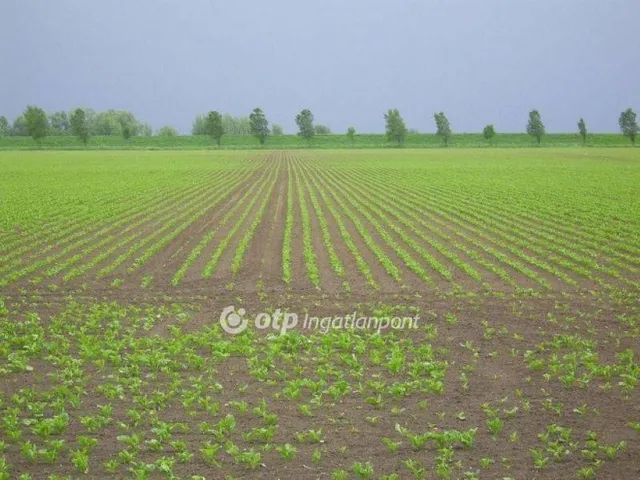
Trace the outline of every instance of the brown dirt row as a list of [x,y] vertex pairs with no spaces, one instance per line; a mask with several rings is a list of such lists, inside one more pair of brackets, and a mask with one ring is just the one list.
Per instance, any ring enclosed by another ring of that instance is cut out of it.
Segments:
[[198,219],[182,232],[167,246],[159,252],[137,272],[132,276],[135,283],[142,280],[144,276],[151,275],[163,283],[168,284],[173,276],[186,259],[191,251],[209,231],[215,228],[228,209],[233,207],[246,192],[252,190],[255,184],[264,173],[263,168],[258,168],[238,186],[219,200],[214,200],[215,205],[212,205],[207,213]]
[[272,292],[283,291],[286,287],[283,280],[282,257],[282,245],[285,227],[288,175],[284,154],[280,152],[272,161],[272,165],[268,168],[273,168],[277,165],[279,172],[274,188],[270,196],[264,215],[263,220],[257,230],[254,238],[246,253],[246,259],[235,280],[236,288],[241,291],[251,291]]
[[[355,246],[369,267],[376,282],[384,292],[398,292],[402,290],[401,285],[387,273],[373,252],[367,245],[364,239],[351,220],[337,203],[330,190],[323,185],[316,176],[309,174],[310,183],[318,200],[326,213],[326,217],[329,223],[330,231],[335,231],[337,235],[333,238],[339,238],[337,253],[345,263],[355,268],[347,268],[347,278],[352,287],[353,293],[361,293],[360,286],[365,291],[372,288],[361,278],[361,274],[351,254],[340,235],[337,224],[325,202],[325,198],[338,213]],[[322,197],[321,190],[326,197]]]
[[[186,273],[185,278],[181,284],[183,288],[196,289],[202,288],[206,292],[222,291],[228,289],[234,280],[231,270],[231,266],[237,245],[245,231],[251,223],[260,207],[261,197],[257,197],[259,188],[265,188],[267,192],[274,181],[275,170],[265,168],[245,200],[233,214],[225,225],[216,228],[215,235]],[[202,278],[203,270],[222,240],[230,233],[249,204],[254,199],[256,200],[248,214],[229,242],[226,248],[220,257],[211,278],[206,279]]]
[[[384,212],[386,218],[395,222],[405,233],[411,239],[452,273],[454,283],[468,290],[476,290],[480,288],[480,284],[461,270],[441,253],[426,242],[416,234],[402,225],[393,214],[384,211],[380,206],[376,205],[376,209]],[[427,272],[438,287],[446,290],[452,287],[452,283],[435,270],[426,260],[407,243],[402,239],[400,235],[389,228],[378,214],[369,208],[369,200],[360,201],[361,207],[367,208],[368,213],[382,224],[394,241],[405,248],[411,255]],[[474,265],[471,258],[465,259],[485,276],[485,281],[501,281],[498,277],[479,266]],[[358,198],[365,198],[370,193],[357,186],[351,186],[351,193],[359,193]],[[335,174],[330,174],[325,178],[334,185],[342,185],[341,179],[337,178]],[[345,180],[352,180],[351,184],[358,185],[355,178],[349,176],[344,170],[341,174]]]

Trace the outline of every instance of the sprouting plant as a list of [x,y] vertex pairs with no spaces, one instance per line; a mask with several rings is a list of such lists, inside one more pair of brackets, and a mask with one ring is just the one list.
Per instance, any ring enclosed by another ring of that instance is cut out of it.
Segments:
[[331,480],[348,480],[349,476],[348,472],[344,470],[338,469],[333,471],[331,475]]
[[358,462],[353,462],[351,469],[353,473],[355,473],[358,478],[362,480],[367,480],[372,478],[374,474],[374,470],[373,465],[369,462],[364,463]]
[[286,444],[276,447],[276,449],[282,458],[288,461],[292,460],[295,456],[297,451],[296,447],[290,444],[286,443]]
[[315,448],[312,454],[312,461],[317,464],[318,462],[319,464],[322,458],[322,453],[320,449],[319,448]]
[[530,451],[534,461],[534,465],[536,469],[542,469],[548,464],[549,460],[549,459],[542,451],[534,449],[531,449]]
[[577,477],[583,479],[588,480],[596,478],[596,471],[594,467],[590,466],[586,466],[581,468],[577,471]]
[[396,453],[402,444],[402,442],[400,441],[394,441],[391,439],[383,436],[382,440],[385,444],[391,453]]
[[310,429],[303,432],[296,432],[295,436],[298,442],[303,443],[320,443],[324,442],[324,438],[323,434],[322,429],[313,430],[315,429]]
[[29,441],[22,443],[21,451],[25,458],[31,462],[34,462],[36,458],[37,454],[37,449],[36,445]]
[[229,405],[235,408],[240,413],[246,413],[248,410],[248,403],[244,401],[231,401],[230,400]]
[[416,480],[421,480],[425,478],[426,474],[426,470],[423,464],[417,460],[413,459],[408,459],[403,463],[406,467],[411,473]]
[[75,450],[71,452],[71,460],[74,466],[82,473],[86,474],[89,469],[89,455],[87,451],[83,450]]
[[493,458],[489,457],[484,457],[480,459],[480,464],[482,468],[486,469],[488,468],[495,463],[495,460]]
[[252,449],[241,453],[236,454],[235,458],[238,463],[243,464],[247,466],[253,470],[259,466],[261,461],[261,454],[258,452],[256,452]]
[[207,463],[220,467],[221,465],[217,458],[218,453],[222,448],[220,444],[212,443],[208,441],[203,443],[200,449],[200,452]]
[[119,465],[119,463],[117,459],[112,459],[103,463],[103,467],[110,473],[115,473]]
[[299,407],[298,408],[301,413],[306,416],[313,416],[313,413],[310,405],[306,404],[301,404],[297,406]]
[[631,428],[633,429],[640,434],[640,422],[629,422],[627,425]]
[[496,416],[487,420],[487,425],[494,439],[495,440],[504,427],[504,421],[500,419],[500,418]]

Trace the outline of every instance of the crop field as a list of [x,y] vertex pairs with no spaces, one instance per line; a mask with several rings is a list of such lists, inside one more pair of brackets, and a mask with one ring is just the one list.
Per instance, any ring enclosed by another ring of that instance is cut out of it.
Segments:
[[[0,478],[226,478],[427,479],[640,478],[640,158],[634,148],[433,149],[426,150],[154,151],[0,151]],[[399,329],[319,328],[280,328],[294,311],[297,317],[413,317],[411,327]],[[220,319],[225,307],[252,319],[245,331],[229,333]],[[259,330],[251,321],[260,313],[282,322]]]
[[[259,142],[252,135],[223,135],[221,148],[208,135],[152,136],[135,136],[128,140],[118,136],[91,136],[86,146],[76,136],[49,136],[36,143],[30,136],[0,136],[0,151],[50,149],[78,150],[95,149],[189,149],[193,150],[212,149],[261,149]],[[267,147],[275,149],[299,149],[374,148],[387,148],[393,146],[383,134],[357,134],[353,142],[344,134],[316,135],[310,142],[296,134],[270,136],[267,142]],[[531,136],[527,134],[509,133],[498,133],[492,141],[494,147],[525,148],[533,145]],[[585,144],[590,147],[627,147],[631,144],[628,139],[618,134],[589,134]],[[405,140],[405,146],[412,148],[442,148],[442,139],[433,134],[423,133],[408,133]],[[566,134],[550,133],[545,136],[542,147],[582,147],[582,140],[579,134]],[[489,143],[480,132],[479,133],[453,134],[450,140],[450,146],[465,148],[488,147]]]

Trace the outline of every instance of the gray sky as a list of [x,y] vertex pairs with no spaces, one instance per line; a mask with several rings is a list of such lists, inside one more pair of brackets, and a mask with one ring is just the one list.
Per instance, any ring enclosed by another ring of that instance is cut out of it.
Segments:
[[583,115],[591,131],[617,131],[617,117],[624,108],[640,109],[640,3],[636,0],[280,0],[0,0],[0,114],[12,119],[31,103],[52,111],[86,105],[100,111],[109,108],[130,110],[156,128],[168,123],[187,133],[196,114],[214,109],[243,116],[259,105],[271,121],[282,124],[290,134],[294,129],[294,115],[303,108],[311,108],[317,123],[326,123],[337,133],[354,124],[360,132],[380,132],[384,130],[383,112],[389,108],[399,108],[409,128],[434,132],[433,112],[444,110],[456,132],[480,131],[486,123],[495,123],[497,131],[523,132],[529,108],[538,108],[549,131],[576,131],[576,120]]

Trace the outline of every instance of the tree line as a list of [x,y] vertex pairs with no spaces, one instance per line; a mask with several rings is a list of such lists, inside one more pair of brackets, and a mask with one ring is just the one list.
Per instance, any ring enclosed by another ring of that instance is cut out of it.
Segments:
[[[131,112],[112,110],[104,112],[96,112],[91,109],[77,108],[68,113],[61,111],[48,115],[41,107],[30,106],[10,125],[5,116],[0,116],[0,135],[31,136],[37,143],[49,135],[75,135],[86,145],[91,136],[116,135],[128,140],[133,136],[152,136],[151,125],[138,121]],[[204,115],[198,115],[194,121],[192,129],[192,135],[208,135],[220,146],[224,135],[250,135],[255,137],[261,145],[265,145],[270,135],[276,136],[284,134],[282,127],[276,124],[270,126],[263,109],[255,108],[247,117],[237,117],[215,111],[211,111]],[[403,145],[407,134],[411,132],[407,127],[398,109],[390,109],[384,113],[386,139],[399,147]],[[298,130],[297,135],[309,141],[316,135],[331,135],[331,130],[326,125],[314,123],[313,113],[308,109],[304,109],[294,117]],[[637,136],[640,131],[636,112],[629,108],[620,114],[618,121],[621,133],[635,146]],[[530,110],[525,131],[540,145],[547,131],[538,110]],[[436,127],[436,136],[441,138],[444,146],[448,146],[453,133],[450,123],[444,112],[438,112],[433,115]],[[581,117],[577,123],[578,132],[584,145],[586,144],[588,132],[585,120]],[[483,136],[491,145],[497,133],[494,125],[490,124],[483,128]],[[170,126],[164,126],[155,133],[159,136],[178,136],[177,130]],[[356,130],[353,126],[348,128],[346,135],[350,142],[355,146]]]
[[75,135],[87,140],[91,136],[121,136],[127,138],[134,136],[149,136],[153,133],[151,126],[138,120],[132,112],[111,109],[103,112],[97,112],[92,109],[84,108],[76,108],[69,112],[59,111],[48,114],[40,107],[30,106],[10,124],[5,116],[0,116],[0,136],[32,136],[36,141],[48,136],[68,136]]
[[[388,141],[399,146],[403,144],[408,131],[398,109],[390,109],[384,115],[386,136]],[[637,136],[640,130],[637,120],[637,114],[629,107],[620,114],[618,121],[621,133],[635,146]],[[528,120],[526,126],[526,133],[534,139],[537,144],[541,144],[543,137],[547,134],[541,115],[538,110],[531,110],[528,115]],[[444,146],[448,146],[453,134],[449,120],[443,112],[434,113],[434,119],[436,126],[436,135],[442,139]],[[483,136],[491,145],[497,133],[494,125],[490,124],[483,128]],[[585,120],[581,117],[577,123],[577,129],[584,145],[587,140],[588,132]],[[350,128],[346,134],[351,140],[355,133],[354,129]]]

